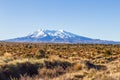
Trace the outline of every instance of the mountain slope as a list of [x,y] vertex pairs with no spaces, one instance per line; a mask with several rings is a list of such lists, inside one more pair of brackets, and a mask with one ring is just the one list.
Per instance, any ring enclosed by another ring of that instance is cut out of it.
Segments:
[[6,40],[4,41],[13,42],[38,42],[53,43],[90,43],[93,44],[91,43],[106,44],[119,44],[119,42],[109,41],[102,40],[89,38],[87,37],[77,35],[63,30],[38,30],[24,37],[15,38],[13,39]]

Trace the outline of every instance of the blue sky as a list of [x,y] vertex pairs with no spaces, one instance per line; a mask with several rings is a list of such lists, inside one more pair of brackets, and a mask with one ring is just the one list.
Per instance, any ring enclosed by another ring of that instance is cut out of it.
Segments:
[[54,29],[52,30],[62,29],[79,35],[86,36],[91,38],[107,40],[111,40],[120,41],[120,36],[119,38],[120,30],[120,0],[0,0],[0,40],[18,37],[24,36],[39,29]]

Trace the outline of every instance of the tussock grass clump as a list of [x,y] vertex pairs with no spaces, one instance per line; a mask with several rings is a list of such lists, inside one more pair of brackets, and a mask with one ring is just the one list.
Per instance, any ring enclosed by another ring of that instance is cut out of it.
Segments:
[[112,55],[112,52],[110,50],[106,50],[104,54],[107,56]]
[[58,67],[60,67],[64,69],[65,70],[67,68],[72,66],[72,64],[71,63],[66,61],[62,61],[58,60],[57,62],[57,60],[51,61],[45,60],[44,64],[45,62],[45,67],[48,69],[52,69]]
[[43,64],[38,63],[40,64],[37,63],[33,64],[29,62],[25,62],[23,63],[17,63],[16,65],[12,64],[7,65],[7,64],[3,66],[2,67],[0,70],[0,75],[1,73],[0,78],[0,80],[8,80],[12,77],[15,78],[13,77],[17,78],[20,78],[20,75],[28,74],[26,75],[31,76],[39,74],[38,73],[38,68],[42,68],[43,66]]
[[84,61],[84,66],[87,70],[91,69],[102,70],[106,70],[108,68],[106,66],[102,65],[96,65],[92,63],[89,61]]
[[37,50],[35,54],[35,57],[38,58],[45,58],[46,56],[46,52],[43,50]]

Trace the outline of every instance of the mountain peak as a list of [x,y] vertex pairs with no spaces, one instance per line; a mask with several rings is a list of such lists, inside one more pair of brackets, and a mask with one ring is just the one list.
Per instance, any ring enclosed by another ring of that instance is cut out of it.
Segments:
[[27,36],[36,37],[34,38],[39,38],[41,36],[45,36],[45,35],[44,31],[46,31],[42,29],[38,29],[38,30],[34,32]]
[[38,29],[37,32],[44,31],[44,29]]
[[66,32],[64,30],[60,29],[60,30],[57,31],[61,32]]
[[55,37],[59,37],[64,38],[72,36],[71,34],[61,29],[62,30],[50,30],[42,29],[38,29],[38,30],[29,35],[28,36],[37,38],[49,36]]

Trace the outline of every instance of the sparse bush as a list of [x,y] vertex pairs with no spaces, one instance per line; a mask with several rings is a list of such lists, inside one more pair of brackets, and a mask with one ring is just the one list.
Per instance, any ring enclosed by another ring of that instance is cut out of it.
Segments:
[[110,50],[106,50],[105,53],[106,56],[112,55],[112,52]]
[[14,79],[15,78],[20,78],[20,75],[28,74],[26,75],[31,76],[39,74],[38,73],[38,68],[42,68],[44,66],[41,64],[33,64],[29,62],[25,62],[23,63],[19,63],[16,65],[14,65],[10,64],[12,65],[7,65],[3,66],[2,70],[0,70],[0,80],[9,80],[10,78]]
[[45,58],[46,56],[45,51],[43,50],[37,50],[35,56],[37,58]]
[[56,61],[57,60],[53,61],[47,61],[47,60],[43,63],[45,63],[45,67],[48,69],[52,69],[58,67],[60,67],[64,69],[64,70],[69,67],[73,65],[69,62],[65,61],[58,61],[60,60]]
[[88,70],[92,69],[101,70],[106,70],[108,68],[106,66],[102,65],[98,65],[94,64],[89,61],[84,61],[84,68]]
[[27,53],[26,53],[21,56],[25,58],[30,58],[34,56],[34,55]]

